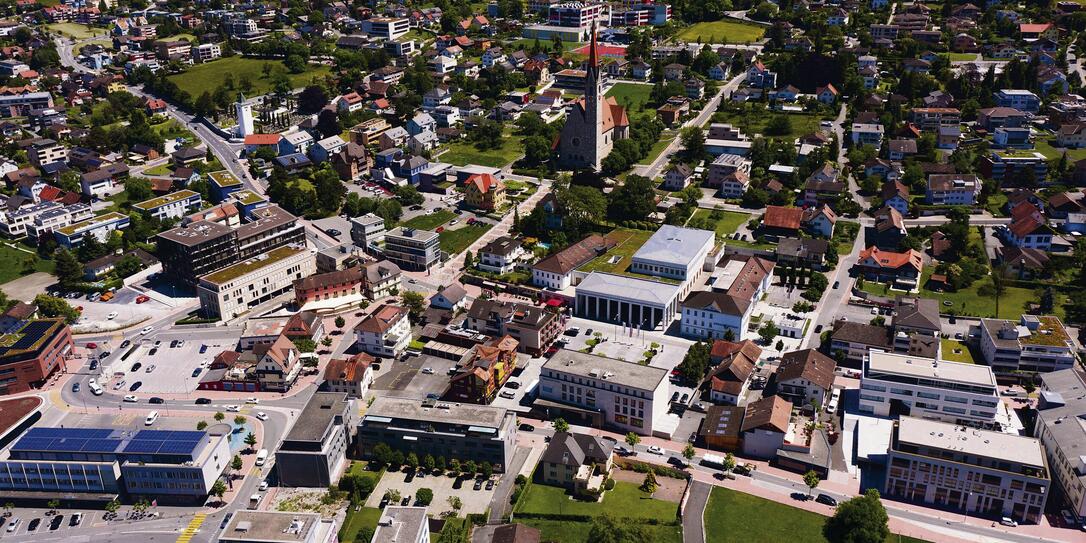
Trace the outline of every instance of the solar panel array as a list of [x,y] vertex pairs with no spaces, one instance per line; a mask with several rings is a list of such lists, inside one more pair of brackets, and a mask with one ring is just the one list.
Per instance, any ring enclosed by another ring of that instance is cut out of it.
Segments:
[[28,348],[34,345],[56,322],[50,321],[31,321],[22,331],[22,335],[10,348],[14,350],[19,350]]
[[205,436],[204,432],[193,431],[145,430],[141,430],[134,435],[124,448],[124,453],[139,454],[179,454],[184,455],[191,454]]
[[194,451],[205,436],[204,432],[194,431],[142,430],[131,436],[109,429],[52,428],[32,428],[12,446],[12,451],[26,452],[77,453],[76,452],[109,454],[118,453],[141,454],[164,454],[187,455]]

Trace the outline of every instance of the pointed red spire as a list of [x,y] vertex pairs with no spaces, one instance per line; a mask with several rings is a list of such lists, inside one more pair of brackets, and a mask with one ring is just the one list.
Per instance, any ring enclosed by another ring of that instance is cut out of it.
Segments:
[[588,64],[591,67],[599,67],[599,58],[597,48],[597,31],[596,22],[593,21],[589,55]]

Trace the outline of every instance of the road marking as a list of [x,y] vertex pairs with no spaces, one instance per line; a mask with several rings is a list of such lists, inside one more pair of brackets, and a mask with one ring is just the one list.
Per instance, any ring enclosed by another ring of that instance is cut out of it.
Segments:
[[186,527],[181,533],[175,543],[188,543],[195,535],[199,530],[203,523],[206,517],[206,513],[197,513]]

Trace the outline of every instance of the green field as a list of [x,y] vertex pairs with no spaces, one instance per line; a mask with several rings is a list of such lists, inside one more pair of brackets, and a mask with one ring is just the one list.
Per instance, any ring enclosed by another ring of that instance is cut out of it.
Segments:
[[454,213],[450,211],[442,209],[435,212],[429,215],[421,215],[401,223],[402,226],[424,230],[433,230],[445,224],[456,217]]
[[463,166],[471,164],[496,168],[503,167],[523,157],[523,137],[514,135],[507,135],[504,139],[501,147],[497,149],[479,150],[472,142],[464,141],[453,142],[446,147],[446,151],[437,158],[442,162]]
[[[791,543],[827,543],[821,532],[826,516],[755,496],[741,493],[722,487],[715,487],[712,491],[703,517],[707,543],[776,543],[784,541]],[[886,543],[925,543],[920,539],[891,535]]]
[[974,53],[965,53],[950,52],[946,53],[940,53],[941,56],[947,57],[950,62],[961,61],[975,61],[978,56]]
[[[594,259],[580,268],[584,271],[589,272],[596,271],[608,273],[622,274],[627,268],[633,255],[651,236],[654,232],[643,230],[638,230],[622,228],[617,228],[606,236],[617,241],[617,245],[605,254]],[[614,256],[622,257],[614,264],[608,261]]]
[[480,226],[470,225],[454,230],[446,230],[438,235],[441,249],[451,255],[459,253],[463,251],[488,231],[492,227],[488,224]]
[[40,272],[53,273],[54,267],[54,261],[41,259],[34,253],[17,249],[13,246],[6,243],[0,243],[0,261],[6,262],[4,266],[0,267],[0,284],[6,283],[19,278],[23,276],[24,267],[26,262],[31,259],[35,259],[34,272]]
[[108,35],[109,31],[101,28],[94,28],[86,25],[74,23],[54,23],[45,26],[51,31],[68,37],[80,40],[90,38],[101,35]]
[[355,541],[360,531],[364,528],[375,529],[377,525],[382,513],[381,509],[364,507],[361,510],[356,512],[353,508],[348,508],[347,515],[345,520],[338,533],[338,540],[345,542]]
[[153,176],[165,176],[170,175],[173,171],[169,163],[165,163],[148,169],[143,172],[144,175]]
[[641,165],[647,165],[652,164],[674,139],[674,135],[670,135],[666,132],[661,134],[661,138],[658,142],[654,143],[649,153],[637,163]]
[[309,65],[307,71],[301,74],[290,74],[282,62],[238,57],[229,57],[190,67],[184,73],[168,76],[182,90],[186,91],[195,99],[205,92],[212,93],[222,85],[228,76],[232,76],[236,87],[243,77],[248,77],[252,84],[252,90],[245,94],[250,95],[259,95],[269,93],[273,88],[273,77],[264,77],[262,70],[265,63],[271,66],[272,74],[281,73],[286,74],[294,87],[302,87],[310,83],[313,77],[325,77],[329,72],[329,67]]
[[606,513],[620,517],[648,520],[653,519],[662,522],[671,522],[677,519],[678,504],[661,500],[653,499],[646,493],[640,490],[636,484],[627,482],[616,482],[615,489],[605,492],[602,502],[594,502],[571,500],[563,488],[539,484],[530,485],[517,507],[517,514],[536,514],[596,516]]
[[[646,111],[653,86],[631,83],[617,83],[605,94],[609,97],[614,97],[619,104],[625,106],[631,116],[641,114]],[[656,115],[651,110],[649,114]]]
[[764,27],[731,21],[699,22],[682,30],[677,35],[678,39],[687,42],[716,43],[749,43],[761,39],[765,32]]
[[[975,362],[969,347],[965,343],[952,339],[943,338],[941,342],[942,359],[957,362],[974,364]],[[955,353],[954,350],[960,350],[960,353]]]
[[[553,541],[565,543],[596,543],[588,541],[589,532],[591,527],[591,523],[551,520],[517,518],[515,521],[541,530],[541,541]],[[673,525],[644,525],[645,530],[650,534],[652,543],[683,543],[681,526]]]
[[712,120],[719,123],[728,123],[740,128],[744,134],[750,137],[757,133],[764,135],[766,127],[771,120],[777,117],[785,117],[790,121],[791,129],[787,134],[766,135],[769,138],[783,138],[794,139],[820,130],[820,123],[823,119],[819,115],[803,113],[788,113],[766,110],[759,107],[750,107],[741,112],[731,111],[720,111],[714,114]]
[[[952,311],[957,314],[1008,319],[1017,319],[1025,312],[1026,304],[1040,301],[1033,289],[1007,286],[999,300],[999,316],[996,315],[996,296],[981,295],[979,289],[986,284],[990,286],[990,280],[986,277],[977,280],[970,287],[954,292],[938,292],[927,289],[928,280],[933,272],[930,267],[923,270],[921,285],[920,296],[940,301],[940,311],[945,314]],[[888,291],[883,284],[867,281],[863,287],[863,291],[882,296],[893,296],[897,291]],[[1057,290],[1054,294],[1055,302],[1054,313],[1062,319],[1065,317],[1063,306],[1066,300],[1066,294]],[[950,302],[949,306],[944,301]]]
[[[717,221],[714,229],[718,238],[725,238],[729,237],[736,232],[738,228],[750,220],[750,214],[731,211],[719,210],[724,216]],[[699,209],[694,212],[687,226],[698,228],[704,227],[701,223],[707,221],[711,221],[712,210],[704,209]]]
[[1053,139],[1050,140],[1046,135],[1035,138],[1035,150],[1043,154],[1048,160],[1058,160],[1065,151],[1067,153],[1068,161],[1073,163],[1086,157],[1086,148],[1068,149],[1057,148],[1052,144],[1057,140]]

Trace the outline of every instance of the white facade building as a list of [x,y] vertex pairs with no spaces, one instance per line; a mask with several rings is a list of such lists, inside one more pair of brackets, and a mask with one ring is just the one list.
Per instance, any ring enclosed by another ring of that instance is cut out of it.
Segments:
[[881,351],[872,349],[865,359],[861,383],[859,411],[880,416],[903,415],[969,425],[990,425],[995,422],[1000,402],[997,392],[997,383],[991,368],[981,365],[952,362]]
[[199,278],[197,292],[203,313],[229,319],[247,312],[251,307],[293,290],[293,281],[316,274],[315,253],[303,247],[283,246],[245,261],[227,267]]

